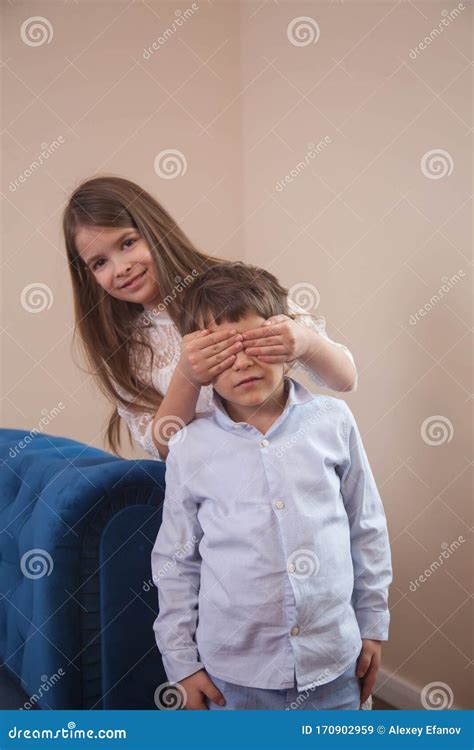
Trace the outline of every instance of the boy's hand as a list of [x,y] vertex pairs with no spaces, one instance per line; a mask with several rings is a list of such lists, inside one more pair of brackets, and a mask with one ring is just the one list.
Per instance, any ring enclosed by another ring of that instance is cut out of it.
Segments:
[[361,693],[361,704],[365,702],[372,693],[373,688],[378,670],[381,662],[381,640],[362,639],[363,645],[357,663],[356,676],[363,679],[363,687]]
[[246,353],[252,356],[256,356],[264,362],[291,362],[304,356],[308,348],[308,328],[299,324],[292,319],[285,315],[277,315],[268,318],[262,326],[243,332],[242,335]]
[[211,384],[214,378],[233,364],[236,354],[242,347],[242,336],[234,329],[230,331],[210,332],[206,330],[198,331],[185,335],[182,340],[181,353],[179,363],[179,367],[188,380],[198,387]]
[[225,698],[212,681],[205,670],[202,669],[197,672],[182,680],[179,683],[183,688],[187,697],[184,709],[189,710],[207,710],[206,697],[219,705],[225,705]]

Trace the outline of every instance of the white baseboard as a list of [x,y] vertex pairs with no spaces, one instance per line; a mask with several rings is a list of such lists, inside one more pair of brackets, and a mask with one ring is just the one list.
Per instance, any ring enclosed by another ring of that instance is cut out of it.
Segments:
[[[421,702],[420,696],[422,688],[401,678],[397,675],[394,675],[388,670],[380,668],[376,680],[373,692],[374,697],[379,698],[396,709],[401,710],[425,710]],[[460,707],[453,703],[450,710],[460,710]]]

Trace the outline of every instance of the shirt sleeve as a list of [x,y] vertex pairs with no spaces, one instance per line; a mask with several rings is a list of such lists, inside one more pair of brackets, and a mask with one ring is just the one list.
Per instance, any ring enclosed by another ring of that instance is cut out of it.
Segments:
[[[295,316],[295,320],[299,323],[313,329],[328,341],[341,349],[348,357],[355,368],[355,362],[352,353],[347,346],[331,339],[326,332],[326,322],[324,317],[311,315],[298,305],[288,296],[287,302],[289,312]],[[303,365],[298,359],[292,365],[292,369],[303,369],[318,387],[329,388],[326,382],[309,368]],[[356,376],[351,391],[356,391],[358,386],[358,374],[356,371]]]
[[[160,453],[152,437],[152,423],[156,413],[144,410],[139,412],[126,407],[121,402],[117,402],[116,407],[119,414],[124,420],[129,427],[132,437],[142,448],[147,453],[155,459],[166,460]],[[120,395],[130,401],[132,400],[132,396],[116,383],[114,385]]]
[[201,559],[198,546],[203,534],[197,516],[198,504],[180,480],[177,462],[170,441],[170,449],[166,466],[166,488],[162,522],[151,555],[152,580],[158,589],[159,613],[153,625],[157,645],[162,656],[164,667],[170,682],[177,682],[204,668],[199,658],[195,636],[198,614],[198,599],[200,583]]
[[347,459],[337,468],[341,484],[341,492],[350,524],[351,551],[354,573],[354,585],[352,602],[362,638],[387,641],[388,637],[390,615],[388,607],[388,591],[392,578],[391,554],[386,519],[382,502],[375,482],[355,419],[349,407],[343,402],[347,414],[346,423]]

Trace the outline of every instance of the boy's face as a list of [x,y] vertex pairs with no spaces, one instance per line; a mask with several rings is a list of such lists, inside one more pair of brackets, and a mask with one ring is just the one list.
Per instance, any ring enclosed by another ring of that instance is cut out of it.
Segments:
[[[283,387],[284,369],[284,363],[268,363],[260,361],[257,356],[250,356],[242,349],[236,353],[236,357],[232,365],[216,377],[212,383],[214,389],[221,397],[225,401],[241,407],[255,407],[261,404],[273,394],[279,395]],[[213,319],[207,328],[211,331],[228,331],[234,329],[241,332],[261,326],[266,319],[253,312],[249,312],[237,322],[231,322],[225,321],[217,325]]]

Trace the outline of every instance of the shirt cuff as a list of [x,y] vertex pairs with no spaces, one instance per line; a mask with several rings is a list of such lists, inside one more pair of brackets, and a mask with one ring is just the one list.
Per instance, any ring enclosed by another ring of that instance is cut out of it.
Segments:
[[191,648],[183,649],[170,651],[162,655],[162,660],[168,679],[172,684],[180,681],[200,670],[205,668],[203,664],[198,660],[197,649]]
[[375,640],[388,641],[389,633],[390,612],[387,610],[355,610],[355,613],[359,627],[360,633],[362,639],[370,639]]

